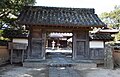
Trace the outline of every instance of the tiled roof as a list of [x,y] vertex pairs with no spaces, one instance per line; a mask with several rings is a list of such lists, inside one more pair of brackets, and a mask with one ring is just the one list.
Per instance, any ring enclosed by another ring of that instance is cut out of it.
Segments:
[[94,33],[89,35],[91,41],[92,40],[99,40],[110,41],[111,39],[111,42],[114,38],[110,35],[112,34],[106,33]]
[[99,33],[107,33],[114,34],[119,32],[119,30],[117,29],[102,29],[97,32]]
[[94,13],[94,9],[86,8],[65,8],[55,7],[51,7],[35,6],[25,6],[21,12],[18,18],[17,23],[20,24],[35,25],[52,25],[56,26],[54,25],[67,26],[87,26],[89,27],[94,26],[98,26],[98,27],[100,26],[101,27],[106,25],[98,18],[97,14]]

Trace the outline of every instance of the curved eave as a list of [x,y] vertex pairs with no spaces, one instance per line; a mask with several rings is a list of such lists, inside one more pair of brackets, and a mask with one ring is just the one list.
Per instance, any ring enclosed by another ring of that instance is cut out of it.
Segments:
[[37,26],[35,25],[40,26],[44,26],[42,25],[47,26],[52,26],[57,27],[55,26],[68,27],[105,27],[107,25],[83,25],[79,24],[81,25],[77,24],[44,24],[32,23],[20,22],[19,21],[15,23],[22,25],[35,26],[33,25]]
[[102,41],[106,42],[109,41],[113,41],[113,39],[90,39],[90,41]]

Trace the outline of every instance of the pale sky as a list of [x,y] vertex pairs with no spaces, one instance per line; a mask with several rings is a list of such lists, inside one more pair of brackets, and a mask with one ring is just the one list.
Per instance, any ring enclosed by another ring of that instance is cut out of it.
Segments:
[[36,0],[37,4],[36,2],[36,6],[45,6],[60,7],[65,7],[80,8],[95,8],[95,12],[98,14],[101,14],[103,12],[109,12],[113,10],[115,5],[120,5],[120,0]]

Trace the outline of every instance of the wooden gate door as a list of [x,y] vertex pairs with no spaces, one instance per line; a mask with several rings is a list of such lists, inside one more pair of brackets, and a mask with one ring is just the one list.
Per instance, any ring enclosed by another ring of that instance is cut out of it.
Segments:
[[88,36],[89,36],[87,32],[83,31],[85,32],[74,32],[73,35],[73,59],[80,60],[87,59],[88,57],[89,44],[89,40]]
[[45,59],[45,45],[46,37],[46,33],[44,32],[41,31],[43,30],[39,30],[35,29],[36,30],[33,29],[32,33],[31,37],[32,35],[31,40],[31,47],[30,51],[31,49],[30,53],[29,58],[34,60],[37,59],[35,60]]
[[85,41],[76,41],[76,47],[77,45],[76,50],[76,54],[77,58],[83,59],[85,55]]
[[32,39],[32,47],[31,58],[34,59],[41,59],[42,57],[42,40],[40,39]]

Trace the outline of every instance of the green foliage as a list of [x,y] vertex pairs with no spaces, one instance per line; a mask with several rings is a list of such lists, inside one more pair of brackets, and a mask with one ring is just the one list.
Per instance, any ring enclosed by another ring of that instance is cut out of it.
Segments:
[[4,38],[2,35],[4,30],[0,30],[0,41],[5,40],[10,40],[8,38]]
[[6,40],[0,40],[0,46],[7,46],[8,45],[8,41]]
[[8,28],[4,30],[3,29],[2,36],[5,38],[12,38],[23,34],[23,31],[21,29],[17,30],[11,29],[12,28]]
[[3,32],[3,30],[0,30],[0,37]]
[[116,33],[116,40],[120,40],[120,31],[117,35]]
[[24,5],[25,6],[30,4],[33,5],[35,4],[35,0],[0,0],[0,28],[2,28],[5,24],[8,25],[10,25],[8,26],[13,28],[16,27],[15,23],[14,22],[20,13],[20,12]]
[[10,29],[12,28],[8,28],[4,30],[3,29],[2,36],[5,38],[11,38],[9,39],[16,37],[22,37],[27,35],[28,33],[28,31],[19,29],[18,30]]
[[115,5],[115,9],[113,11],[109,12],[110,13],[105,12],[100,15],[100,17],[103,21],[104,22],[109,26],[112,26],[112,28],[119,28],[120,26],[120,7],[116,6]]

